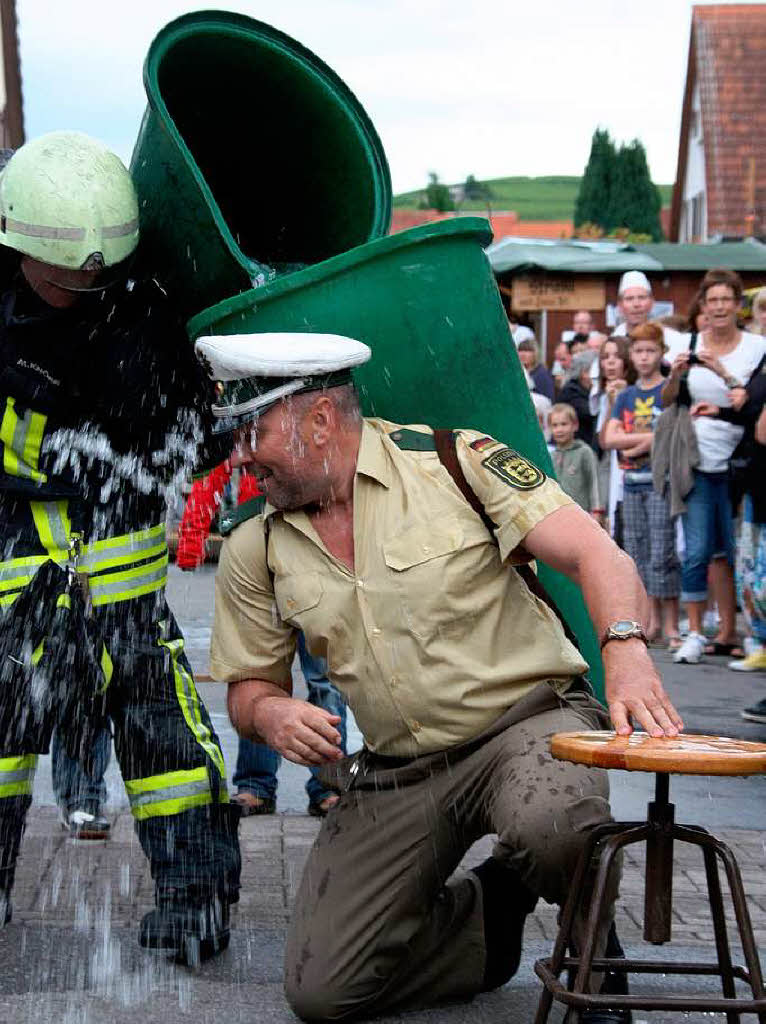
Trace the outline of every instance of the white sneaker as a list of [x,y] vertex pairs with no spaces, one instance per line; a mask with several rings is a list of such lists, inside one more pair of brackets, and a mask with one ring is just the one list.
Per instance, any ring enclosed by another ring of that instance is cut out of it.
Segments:
[[77,809],[70,813],[64,811],[60,809],[59,813],[62,828],[69,832],[70,836],[75,839],[92,841],[108,839],[110,831],[110,822],[99,813],[93,814],[81,809]]
[[673,662],[677,663],[692,664],[699,663],[704,657],[704,649],[706,641],[704,637],[696,633],[690,633],[684,640],[680,647],[673,655]]

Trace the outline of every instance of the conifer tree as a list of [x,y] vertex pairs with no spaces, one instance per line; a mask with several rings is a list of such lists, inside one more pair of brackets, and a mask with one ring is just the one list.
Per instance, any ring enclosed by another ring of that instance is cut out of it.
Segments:
[[607,231],[613,226],[606,221],[611,190],[611,181],[615,158],[615,148],[607,130],[596,129],[593,135],[589,158],[580,185],[575,205],[574,219],[575,229],[585,224],[598,225]]
[[626,228],[633,234],[647,234],[655,241],[660,241],[663,237],[660,219],[661,199],[659,191],[651,180],[644,147],[639,140],[635,139],[631,143],[621,146],[616,155],[607,217],[611,228]]

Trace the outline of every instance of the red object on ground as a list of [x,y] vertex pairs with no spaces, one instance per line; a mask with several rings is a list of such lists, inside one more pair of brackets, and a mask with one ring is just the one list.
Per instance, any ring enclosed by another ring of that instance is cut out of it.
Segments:
[[[195,569],[205,561],[205,543],[210,531],[213,519],[220,506],[222,493],[231,479],[232,469],[230,461],[226,460],[205,476],[195,481],[185,505],[184,512],[179,529],[176,562],[180,569]],[[258,496],[260,492],[254,477],[242,472],[239,478],[238,505]]]

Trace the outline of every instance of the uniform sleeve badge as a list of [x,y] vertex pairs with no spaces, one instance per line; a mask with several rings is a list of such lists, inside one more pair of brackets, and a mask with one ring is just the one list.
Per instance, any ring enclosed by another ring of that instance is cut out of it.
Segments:
[[504,448],[489,455],[482,461],[482,465],[508,485],[520,490],[531,490],[541,485],[546,479],[545,474],[536,466],[511,448]]
[[475,451],[482,452],[488,448],[498,444],[496,440],[490,437],[486,436],[477,439],[470,443],[470,448]]

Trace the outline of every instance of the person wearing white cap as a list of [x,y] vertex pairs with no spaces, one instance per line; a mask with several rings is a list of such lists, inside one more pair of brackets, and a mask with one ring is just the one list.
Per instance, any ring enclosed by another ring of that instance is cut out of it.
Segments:
[[[618,286],[618,304],[623,320],[612,333],[619,336],[626,336],[632,328],[639,326],[648,321],[654,303],[651,283],[643,271],[634,270],[623,273]],[[666,351],[674,352],[688,345],[688,336],[663,325]]]
[[[198,339],[196,348],[222,386],[216,415],[240,418],[240,447],[268,501],[264,513],[238,526],[224,546],[217,575],[210,672],[229,685],[228,712],[239,734],[266,742],[295,763],[316,766],[344,795],[327,817],[307,861],[286,940],[286,998],[299,1016],[310,1021],[349,1019],[471,996],[504,983],[518,969],[524,920],[539,898],[563,904],[588,828],[610,819],[605,772],[552,761],[546,740],[556,730],[603,727],[606,719],[583,678],[587,665],[524,563],[539,557],[581,583],[593,621],[602,633],[608,700],[615,729],[627,736],[631,717],[654,736],[675,735],[682,725],[649,658],[642,627],[648,607],[637,572],[601,529],[531,462],[496,439],[475,430],[442,431],[362,417],[348,369],[370,358],[368,347],[350,339],[305,335]],[[311,654],[327,658],[329,677],[348,700],[365,739],[362,752],[342,759],[335,717],[292,697],[290,668],[299,630]],[[475,838],[498,833],[495,855],[460,879],[445,883]],[[597,945],[617,955],[619,944],[607,911]],[[626,1020],[622,1015],[599,1011],[598,1022]],[[625,984],[625,978],[608,975],[603,985]],[[233,381],[242,372],[257,373],[255,380]]]

